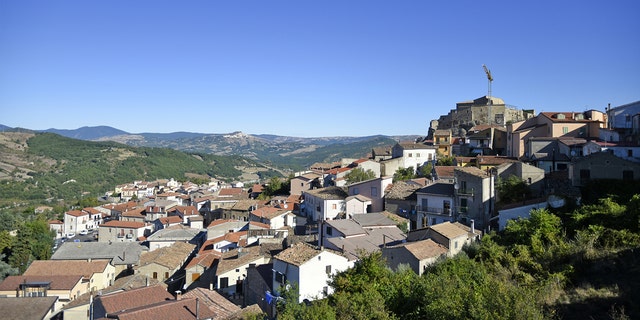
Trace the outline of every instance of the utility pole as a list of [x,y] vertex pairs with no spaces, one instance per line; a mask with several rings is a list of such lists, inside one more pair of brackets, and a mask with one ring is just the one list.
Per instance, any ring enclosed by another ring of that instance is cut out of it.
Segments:
[[493,78],[489,69],[483,63],[483,68],[486,74],[488,81],[488,94],[487,98],[488,110],[488,124],[491,125],[491,110],[492,103],[491,92],[491,86],[493,79]]

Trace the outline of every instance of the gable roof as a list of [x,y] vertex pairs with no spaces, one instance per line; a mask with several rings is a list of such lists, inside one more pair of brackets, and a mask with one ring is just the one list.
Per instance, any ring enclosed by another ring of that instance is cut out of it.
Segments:
[[145,223],[141,222],[133,221],[128,221],[112,220],[105,223],[99,225],[99,227],[111,227],[122,228],[137,229],[145,227]]
[[143,246],[136,242],[116,242],[112,243],[96,242],[83,242],[79,243],[65,242],[58,248],[51,258],[53,260],[76,260],[105,259],[110,260],[112,265],[119,265],[138,264],[143,250]]
[[85,212],[78,210],[73,210],[65,212],[65,215],[70,215],[76,217],[85,216],[90,215],[86,212]]
[[177,242],[168,247],[163,247],[150,252],[147,252],[142,255],[140,259],[140,267],[142,267],[155,263],[171,269],[179,268],[191,254],[195,247],[195,245],[182,242]]
[[54,309],[55,304],[58,299],[58,296],[49,296],[45,297],[31,297],[27,298],[19,297],[6,297],[0,299],[0,310],[2,310],[2,315],[3,319],[20,319],[27,320],[32,319],[37,320],[46,318],[50,311]]
[[200,233],[199,229],[190,228],[190,227],[179,224],[162,229],[155,232],[148,237],[147,236],[147,241],[187,241],[191,240]]
[[259,247],[247,247],[243,248],[239,248],[227,251],[228,252],[223,253],[221,259],[219,259],[218,264],[216,270],[216,275],[220,275],[229,271],[249,264],[259,259],[264,259]]
[[353,220],[357,223],[364,228],[371,227],[391,227],[396,226],[396,222],[390,219],[382,213],[368,213],[364,214],[357,214],[353,215]]
[[193,298],[183,298],[178,301],[177,299],[164,301],[153,304],[149,304],[135,308],[120,311],[110,314],[120,320],[159,320],[190,319],[214,319],[216,315],[212,310],[205,306],[199,306],[199,300]]
[[97,302],[102,305],[107,314],[113,314],[119,311],[124,310],[131,309],[149,304],[165,301],[173,299],[173,297],[163,286],[155,285],[156,286],[145,287],[109,294],[101,295],[96,298]]
[[268,219],[272,219],[277,217],[291,212],[291,210],[285,209],[281,209],[274,207],[261,207],[252,211],[251,214],[257,217]]
[[80,273],[77,275],[27,275],[9,276],[0,283],[0,291],[15,291],[19,289],[21,284],[32,282],[49,282],[49,290],[72,290],[76,285],[82,281],[83,277]]
[[316,189],[304,191],[302,192],[320,198],[324,200],[344,200],[349,196],[347,192],[342,188],[334,186]]
[[333,228],[337,231],[345,235],[345,237],[348,237],[360,235],[365,235],[366,231],[355,221],[351,219],[337,219],[333,220],[329,220],[323,223]]
[[422,240],[413,242],[408,242],[391,247],[389,249],[404,248],[412,255],[418,260],[423,260],[440,256],[444,255],[448,252],[447,248],[437,243],[431,239]]
[[416,200],[415,190],[419,190],[421,186],[417,184],[405,181],[398,181],[391,184],[385,196],[385,199],[402,200]]
[[241,308],[234,304],[214,290],[210,290],[203,288],[198,287],[183,294],[183,298],[197,298],[200,302],[209,307],[216,315],[216,319],[225,319],[237,312],[241,310]]
[[88,279],[95,273],[101,273],[105,271],[109,263],[107,260],[94,260],[90,261],[78,260],[35,260],[29,266],[23,275],[27,276],[72,275],[80,275]]
[[296,266],[300,266],[313,258],[321,253],[322,251],[306,243],[302,242],[299,242],[277,254],[274,258],[282,261]]
[[454,170],[457,166],[434,166],[437,175],[439,179],[448,178],[453,178],[454,176]]
[[453,239],[458,237],[467,235],[470,231],[460,227],[463,224],[457,223],[452,223],[448,221],[442,223],[441,223],[430,226],[429,228],[434,231],[449,239]]
[[218,196],[228,196],[239,195],[243,193],[243,189],[241,188],[223,188],[219,190]]

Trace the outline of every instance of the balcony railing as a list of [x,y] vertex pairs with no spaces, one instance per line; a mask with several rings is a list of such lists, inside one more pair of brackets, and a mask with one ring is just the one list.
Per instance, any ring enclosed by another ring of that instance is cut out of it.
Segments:
[[451,209],[449,208],[428,207],[426,207],[418,206],[417,208],[417,212],[423,214],[435,214],[449,216],[451,215]]

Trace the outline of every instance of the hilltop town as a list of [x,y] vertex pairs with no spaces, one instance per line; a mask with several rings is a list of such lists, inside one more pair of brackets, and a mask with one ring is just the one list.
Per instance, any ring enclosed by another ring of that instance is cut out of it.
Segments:
[[[509,221],[529,217],[531,210],[562,207],[570,203],[579,205],[583,196],[580,190],[592,181],[636,181],[640,179],[640,101],[603,110],[540,112],[515,108],[496,97],[487,96],[459,103],[447,114],[431,122],[426,137],[374,149],[358,158],[329,163],[317,163],[289,178],[272,178],[264,183],[226,182],[214,179],[204,183],[180,182],[170,177],[153,181],[134,181],[105,190],[98,206],[81,207],[65,212],[62,219],[47,222],[55,237],[50,260],[31,261],[22,274],[8,276],[0,284],[0,309],[33,314],[44,319],[137,319],[143,316],[154,319],[220,319],[241,319],[260,314],[273,319],[277,314],[276,304],[284,291],[295,285],[298,303],[310,303],[333,295],[332,277],[354,267],[363,257],[379,253],[391,271],[407,268],[422,276],[432,264],[455,256],[490,233],[505,230]],[[26,296],[43,298],[25,305]]]

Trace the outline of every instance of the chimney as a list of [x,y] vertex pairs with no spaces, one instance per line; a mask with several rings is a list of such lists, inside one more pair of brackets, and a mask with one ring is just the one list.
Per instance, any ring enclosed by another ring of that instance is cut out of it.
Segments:
[[473,219],[471,219],[470,222],[470,231],[472,236],[475,236],[475,223]]
[[179,289],[178,291],[175,291],[176,295],[176,301],[178,301],[182,300],[182,293]]
[[196,298],[196,320],[199,320],[199,298]]

